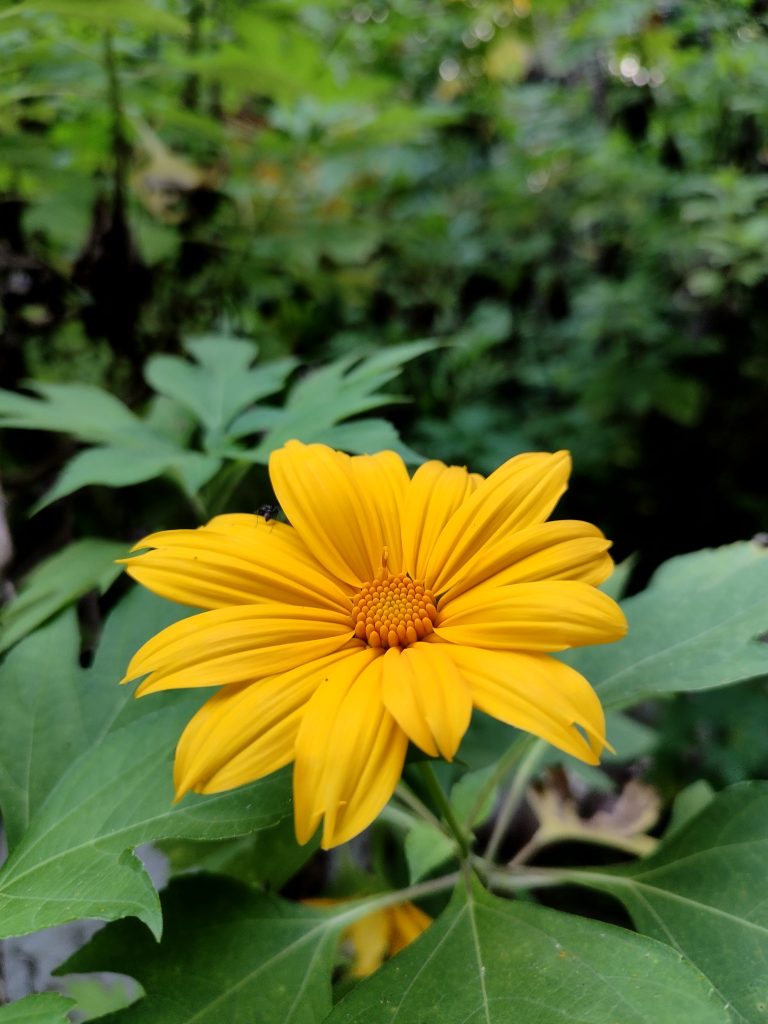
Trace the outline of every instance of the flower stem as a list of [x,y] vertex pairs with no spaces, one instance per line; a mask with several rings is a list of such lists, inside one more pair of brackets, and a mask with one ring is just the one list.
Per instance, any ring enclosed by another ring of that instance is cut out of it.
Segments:
[[430,795],[439,809],[444,818],[446,823],[457,842],[462,858],[467,859],[470,851],[469,840],[467,834],[460,824],[448,799],[437,778],[430,762],[422,761],[418,763],[418,768]]
[[532,777],[538,768],[541,760],[547,748],[546,741],[530,739],[528,743],[528,749],[520,761],[509,789],[499,812],[484,855],[485,860],[493,861],[511,821],[524,797],[525,791]]
[[421,819],[434,827],[441,832],[447,832],[442,823],[411,789],[403,780],[398,784],[395,791],[395,797],[412,810]]

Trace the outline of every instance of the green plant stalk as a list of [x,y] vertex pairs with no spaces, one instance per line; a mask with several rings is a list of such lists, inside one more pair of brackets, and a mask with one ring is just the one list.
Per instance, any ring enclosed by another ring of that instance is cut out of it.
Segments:
[[409,787],[403,780],[398,784],[395,791],[395,797],[408,807],[422,820],[431,825],[444,834],[448,832],[443,824]]
[[253,463],[241,461],[232,461],[224,466],[212,480],[207,490],[208,494],[205,504],[208,517],[213,517],[221,513],[247,474],[253,467]]
[[522,758],[514,775],[512,782],[496,819],[484,856],[487,861],[493,861],[510,823],[523,799],[528,784],[538,768],[541,760],[547,748],[546,742],[539,739],[528,739],[528,750]]
[[417,764],[419,771],[431,797],[439,808],[453,836],[456,840],[463,860],[467,860],[470,852],[470,846],[467,834],[460,824],[446,795],[439,783],[430,762],[421,761]]
[[111,31],[105,31],[103,39],[103,57],[108,89],[108,99],[111,116],[111,140],[113,163],[113,182],[112,211],[113,217],[126,219],[126,202],[131,149],[125,128],[126,123],[120,82]]
[[333,914],[334,919],[342,925],[346,926],[375,911],[398,905],[405,902],[440,893],[454,888],[460,877],[460,872],[453,873],[413,885],[403,889],[368,897],[345,906],[343,910],[336,910]]
[[496,787],[507,775],[515,764],[519,761],[533,741],[532,737],[528,735],[521,735],[516,738],[505,753],[497,763],[494,771],[489,779],[481,789],[468,815],[465,824],[466,828],[469,832],[474,826],[482,809]]

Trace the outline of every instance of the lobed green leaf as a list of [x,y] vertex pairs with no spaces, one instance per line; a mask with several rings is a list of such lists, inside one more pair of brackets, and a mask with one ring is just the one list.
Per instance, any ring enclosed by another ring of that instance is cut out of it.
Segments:
[[639,930],[668,944],[698,967],[732,1009],[736,1021],[763,1024],[768,1020],[768,821],[768,782],[752,782],[735,785],[705,804],[699,814],[678,827],[650,858],[610,871],[572,873],[574,882],[611,893],[625,905]]
[[682,1020],[695,1020],[697,1024],[728,1024],[729,1016],[705,979],[669,947],[622,929],[528,904],[503,901],[477,888],[467,891],[460,886],[447,910],[417,941],[345,997],[328,1018],[328,1024],[466,1024],[507,1024],[516,1021],[532,1024],[648,1024],[678,1024]]

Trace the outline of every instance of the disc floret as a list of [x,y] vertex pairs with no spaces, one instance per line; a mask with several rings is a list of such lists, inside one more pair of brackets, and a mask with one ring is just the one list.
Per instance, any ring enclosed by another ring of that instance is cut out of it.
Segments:
[[354,599],[352,616],[355,635],[373,648],[402,648],[421,640],[431,633],[438,617],[435,597],[429,589],[406,574],[388,575],[382,573],[381,577],[365,584]]

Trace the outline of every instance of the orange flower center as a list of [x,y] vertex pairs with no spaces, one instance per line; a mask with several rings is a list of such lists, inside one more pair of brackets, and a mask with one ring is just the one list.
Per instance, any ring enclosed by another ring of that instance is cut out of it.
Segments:
[[432,631],[438,617],[435,599],[431,591],[421,583],[413,580],[405,573],[386,577],[382,571],[382,577],[365,584],[353,600],[353,623],[355,635],[372,647],[404,647],[422,639]]

